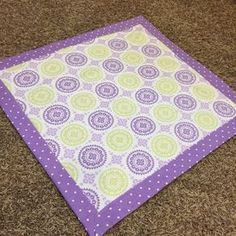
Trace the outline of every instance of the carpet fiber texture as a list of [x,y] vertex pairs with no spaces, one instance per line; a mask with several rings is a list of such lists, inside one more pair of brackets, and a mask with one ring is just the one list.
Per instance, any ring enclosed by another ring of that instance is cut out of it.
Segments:
[[[38,1],[22,0],[0,0],[0,58],[11,56],[65,38],[139,15],[143,15],[157,27],[170,39],[192,56],[218,75],[236,91],[236,2],[232,0],[197,0],[193,1],[185,0],[129,0],[102,0],[98,1],[80,0],[42,0]],[[233,138],[208,156],[188,172],[183,175],[109,231],[106,235],[141,235],[159,235],[168,236],[203,235],[212,236],[217,235],[230,236],[236,235],[236,138]],[[0,111],[0,235],[9,236],[29,235],[50,236],[66,235],[74,236],[86,234],[82,226],[77,219],[40,165],[36,160],[1,110]]]

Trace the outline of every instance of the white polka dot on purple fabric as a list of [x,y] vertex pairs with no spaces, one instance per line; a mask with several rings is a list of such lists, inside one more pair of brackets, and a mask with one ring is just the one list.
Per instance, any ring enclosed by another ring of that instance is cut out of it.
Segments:
[[[76,214],[90,234],[100,236],[109,228],[121,219],[134,210],[151,197],[176,178],[201,160],[205,156],[224,142],[231,137],[236,134],[236,122],[234,117],[228,122],[217,130],[207,135],[204,139],[200,140],[196,147],[193,146],[180,156],[162,168],[156,173],[135,186],[135,187],[113,201],[109,204],[98,214],[94,207],[84,195],[67,172],[53,156],[52,151],[25,115],[23,105],[16,102],[12,96],[0,80],[0,104],[7,116],[12,122],[27,144],[56,184]],[[236,96],[227,85],[211,72],[209,72],[206,68],[186,54],[171,42],[142,17],[140,17],[101,29],[90,32],[83,36],[77,36],[67,40],[62,41],[10,58],[0,62],[0,70],[29,60],[47,56],[51,54],[59,49],[83,42],[88,42],[95,38],[105,34],[111,33],[128,29],[137,24],[141,24],[153,35],[165,43],[178,57],[186,62],[199,73],[229,98],[235,101]],[[216,104],[214,108],[216,113],[222,116],[231,116],[232,112],[231,107],[224,104]],[[111,73],[118,73],[124,69],[123,65],[111,61],[106,65],[106,70]],[[24,81],[17,81],[18,85],[25,83],[24,86],[33,85],[35,82],[30,78],[24,78]],[[158,76],[149,69],[145,76],[154,77]],[[158,51],[150,48],[144,52],[154,54]],[[187,76],[182,74],[182,82],[186,82]],[[122,44],[115,44],[116,49],[122,48]],[[76,64],[79,60],[73,58],[72,62]],[[157,94],[155,101],[159,98]]]

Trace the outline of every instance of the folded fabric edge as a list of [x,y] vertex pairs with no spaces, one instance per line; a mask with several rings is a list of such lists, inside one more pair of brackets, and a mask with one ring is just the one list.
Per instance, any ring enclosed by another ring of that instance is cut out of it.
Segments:
[[[131,194],[134,190],[134,193],[142,196],[144,191],[140,191],[144,188],[139,184],[121,196],[103,209],[99,213],[94,209],[85,207],[86,215],[89,211],[91,213],[91,217],[84,216],[79,210],[78,205],[74,204],[71,198],[64,189],[56,180],[55,175],[52,171],[49,175],[57,186],[75,213],[83,224],[90,235],[101,235],[127,215],[139,207],[143,203],[149,199],[176,178],[190,168],[205,156],[218,147],[223,143],[236,134],[235,129],[235,118],[226,124],[199,141],[206,142],[205,138],[209,138],[212,142],[214,139],[214,135],[218,135],[217,141],[214,146],[212,145],[211,149],[203,153],[195,159],[193,163],[173,176],[169,175],[167,179],[165,173],[160,174],[162,170],[160,170],[142,182],[146,181],[153,184],[153,181],[159,181],[159,185],[145,198],[139,197],[136,203],[132,203],[130,207],[124,212],[118,208],[116,209],[111,206],[120,206],[118,202],[126,206],[129,204],[128,198],[126,194],[130,196],[130,200],[133,199]],[[129,27],[133,25],[141,24],[150,32],[169,47],[189,65],[196,70],[215,87],[227,96],[234,101],[236,101],[236,93],[231,88],[215,75],[198,62],[193,59],[163,35],[150,23],[143,16],[138,16],[138,17],[125,21]],[[50,53],[64,47],[70,46],[70,43],[78,44],[77,40],[70,41],[71,39],[60,41],[64,43],[56,46],[58,42],[27,52],[15,57],[4,59],[0,64],[0,68],[4,69],[13,66],[16,62],[32,59],[32,56],[47,52],[47,46],[49,49]],[[13,95],[8,91],[7,97],[0,97],[0,105],[29,147],[27,142],[29,134],[25,131],[20,132],[13,118],[14,109],[17,109],[17,104],[14,98],[12,97],[15,102],[15,108],[12,110],[8,108],[9,101],[5,107],[6,98],[9,100],[9,96]],[[110,33],[106,29],[114,27],[113,32],[116,32],[122,22],[113,25],[104,27],[91,32],[103,31],[103,34],[94,37],[94,38]],[[87,206],[91,205],[87,198],[81,193],[81,200]],[[65,170],[60,166],[55,172],[61,176],[60,167],[63,171],[63,178],[65,173],[69,176]],[[39,150],[33,151],[36,157],[36,158],[42,155]],[[84,37],[88,34],[95,35],[90,32],[72,38],[77,38]],[[69,177],[68,183],[71,187],[73,184],[73,180]],[[115,216],[105,221],[103,219],[109,215]],[[190,155],[186,154],[186,156],[182,156],[181,161],[186,159]],[[49,152],[48,148],[43,148],[44,153]],[[5,87],[0,80],[0,89]],[[221,140],[218,140],[219,136],[223,133],[224,135]],[[47,167],[41,163],[45,169],[47,172]],[[174,168],[176,164],[172,163]],[[64,44],[68,42],[67,46]],[[172,168],[170,165],[168,169]],[[28,120],[27,122],[26,121],[28,127]]]
[[193,58],[182,49],[160,32],[156,26],[155,26],[144,17],[140,16],[136,18],[138,22],[143,25],[144,28],[154,36],[161,41],[167,46],[182,60],[195,70],[203,77],[226,96],[234,102],[236,103],[236,91],[235,91],[217,75],[208,69],[202,64],[200,62]]
[[50,150],[47,144],[40,134],[26,115],[21,109],[20,105],[17,102],[13,96],[0,79],[0,106],[14,127],[20,135],[33,154],[56,186],[75,214],[84,226],[87,231],[93,230],[94,221],[97,211],[76,183],[71,177],[65,169],[60,163],[55,156]]
[[236,117],[227,123],[208,135],[176,158],[156,172],[128,191],[101,210],[97,216],[96,224],[98,235],[101,235],[105,232],[111,227],[126,216],[135,210],[159,192],[177,178],[184,173],[190,169],[205,157],[235,135],[236,135]]
[[[80,189],[50,151],[43,139],[24,113],[20,110],[20,106],[2,82],[0,80],[0,90],[1,94],[0,101],[0,105],[11,122],[47,173],[57,187],[76,215],[90,235],[94,235],[98,236],[102,235],[110,228],[126,216],[135,210],[169,184],[179,176],[196,164],[207,155],[236,134],[236,117],[213,132],[208,135],[169,163],[115,200],[104,208],[99,212],[94,208]],[[63,184],[60,180],[62,177],[65,183]],[[73,191],[75,195],[69,195]]]
[[133,18],[132,18],[119,22],[110,24],[100,28],[82,33],[79,33],[79,34],[72,37],[61,40],[56,41],[38,48],[27,51],[14,56],[8,57],[4,59],[0,60],[0,70],[6,69],[10,67],[15,66],[21,63],[44,56],[45,56],[63,48],[75,45],[81,43],[86,42],[101,36],[114,33],[120,30],[124,30],[128,28],[136,25],[142,22],[143,16],[138,16]]

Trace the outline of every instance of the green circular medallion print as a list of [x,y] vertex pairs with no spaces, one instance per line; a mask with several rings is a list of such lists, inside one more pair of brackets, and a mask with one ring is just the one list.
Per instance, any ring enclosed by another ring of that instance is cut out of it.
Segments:
[[166,123],[170,123],[175,121],[178,117],[178,112],[172,105],[166,104],[160,104],[156,106],[153,111],[154,117],[159,121]]
[[130,51],[132,50],[128,51],[127,51],[122,54],[121,58],[123,62],[129,65],[135,65],[133,66],[137,65],[135,66],[142,64],[144,62],[144,58],[142,54],[138,52],[134,51]]
[[107,134],[106,141],[106,142],[109,148],[113,150],[113,151],[122,152],[126,151],[127,150],[132,146],[133,142],[133,138],[131,134],[127,131],[123,129],[116,129]]
[[61,61],[57,59],[50,59],[42,63],[41,68],[41,72],[46,76],[51,76],[53,77],[58,76],[64,72],[65,68],[65,67],[62,61]]
[[147,43],[148,39],[146,34],[142,32],[136,31],[132,31],[134,32],[130,32],[127,36],[128,37],[126,37],[129,42],[136,45],[142,45],[146,43]]
[[99,60],[101,60],[107,58],[110,54],[110,49],[107,47],[101,44],[97,44],[90,46],[87,50],[88,55],[93,58]]
[[75,164],[70,161],[62,161],[61,165],[62,163],[62,165],[66,170],[72,178],[74,181],[78,181],[78,179],[79,173],[77,168]]
[[61,49],[57,51],[57,53],[61,54],[73,52],[73,51],[77,49],[73,46],[68,46],[70,47],[66,47]]
[[21,70],[25,68],[28,64],[29,63],[25,62],[20,64],[7,68],[6,70],[9,72],[16,72]]
[[120,98],[118,99],[113,101],[112,104],[112,110],[119,116],[125,117],[129,117],[133,115],[137,112],[137,108],[135,103],[131,100],[126,98]]
[[111,33],[113,34],[109,34],[102,36],[101,37],[102,40],[110,40],[116,37],[116,33]]
[[155,63],[158,67],[159,68],[161,69],[159,70],[170,71],[174,71],[178,69],[180,65],[179,66],[178,60],[172,57],[168,56],[163,56],[156,59]]
[[118,78],[118,82],[120,86],[124,88],[129,90],[133,90],[139,88],[139,87],[141,83],[141,81],[137,74],[133,73],[125,73],[121,74]]
[[28,101],[33,105],[40,106],[44,106],[49,104],[53,102],[55,95],[53,91],[53,90],[46,86],[42,85],[43,86],[38,86],[29,91],[27,95]]
[[30,120],[36,129],[37,131],[41,133],[42,132],[44,127],[42,121],[37,118],[33,117],[29,117]]
[[7,80],[2,78],[0,78],[0,79],[11,93],[15,92],[14,91],[12,84]]
[[96,107],[96,98],[93,94],[86,92],[80,92],[72,96],[70,101],[71,105],[75,110],[82,111],[87,111],[91,110]]
[[103,79],[103,75],[104,77],[102,70],[98,67],[93,66],[89,66],[84,68],[79,71],[79,78],[84,81],[93,83],[94,82],[101,81],[99,80]]
[[205,130],[210,131],[217,129],[217,128],[219,124],[218,118],[214,115],[214,113],[207,111],[202,110],[197,112],[193,115],[194,122],[195,120],[196,125]]
[[178,149],[178,145],[175,139],[168,135],[163,134],[159,134],[161,135],[158,135],[151,140],[151,148],[154,154],[158,156],[156,157],[162,159],[166,160],[172,158],[173,158],[173,156],[177,154]]
[[117,168],[110,168],[108,169],[103,171],[99,177],[98,183],[99,181],[99,187],[103,194],[114,197],[120,195],[127,189],[129,181],[128,178],[127,174],[121,169]]
[[216,92],[215,89],[211,86],[205,83],[201,83],[194,85],[192,88],[192,94],[197,98],[204,101],[212,101],[214,100],[216,96]]
[[155,84],[155,87],[157,91],[161,94],[166,95],[173,95],[177,93],[180,89],[180,87],[177,82],[173,79],[169,78],[160,78],[160,80],[159,78]]
[[72,124],[65,126],[62,130],[60,134],[61,141],[65,144],[69,146],[75,146],[79,145],[83,143],[87,140],[89,134],[86,128],[78,124]]

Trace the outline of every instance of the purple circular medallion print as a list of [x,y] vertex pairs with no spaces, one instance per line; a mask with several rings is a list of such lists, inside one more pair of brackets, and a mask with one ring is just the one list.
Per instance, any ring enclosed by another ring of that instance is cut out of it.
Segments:
[[191,72],[187,70],[182,70],[177,72],[176,71],[175,77],[179,82],[185,85],[189,85],[193,84],[196,80],[196,76]]
[[198,139],[199,135],[199,132],[197,128],[192,123],[186,122],[180,122],[182,123],[178,123],[175,127],[175,133],[178,138],[185,142],[192,142]]
[[213,109],[214,109],[216,113],[223,117],[232,117],[234,116],[236,112],[234,107],[231,105],[223,101],[215,101],[213,105]]
[[18,99],[16,99],[17,102],[20,106],[22,111],[25,112],[26,110],[26,104],[22,101]]
[[122,51],[128,48],[128,45],[126,41],[118,39],[113,39],[109,41],[108,44],[111,49],[118,51]]
[[48,145],[50,150],[55,156],[56,157],[58,157],[60,152],[60,148],[59,144],[55,141],[51,139],[45,139],[45,141]]
[[94,41],[95,43],[95,39],[93,38],[89,39],[86,39],[88,40],[81,43],[82,44],[88,45],[93,43]]
[[100,204],[99,198],[97,193],[93,190],[89,189],[83,189],[83,192],[85,195],[89,200],[91,204],[95,206],[96,209],[98,209]]
[[93,169],[97,168],[101,166],[105,163],[107,154],[106,154],[105,150],[101,147],[96,145],[91,145],[83,147],[79,153],[79,161],[82,166],[88,169]]
[[14,80],[17,86],[22,87],[29,87],[35,85],[37,82],[38,84],[39,79],[39,75],[35,72],[30,70],[26,70],[24,71],[23,71],[17,74],[14,78]]
[[56,84],[56,88],[60,91],[66,93],[70,93],[75,91],[79,88],[80,84],[79,80],[77,80],[77,79],[73,77],[66,76],[64,77],[63,77],[57,80]]
[[134,132],[139,135],[148,135],[154,132],[156,128],[155,123],[150,119],[146,117],[142,116],[134,118],[131,122],[131,127]]
[[46,55],[41,55],[36,58],[33,59],[39,61],[46,59],[50,57],[50,54],[44,54]]
[[143,45],[142,51],[146,56],[151,57],[156,57],[160,55],[161,54],[161,50],[157,47],[153,45],[145,45],[144,47]]
[[154,166],[154,161],[151,155],[148,153],[144,151],[138,150],[139,151],[135,151],[128,155],[127,162],[127,164],[129,168],[133,173],[138,174],[146,174],[152,170]]
[[84,55],[80,53],[71,53],[67,55],[65,59],[65,60],[67,63],[68,64],[72,66],[82,66],[86,64],[87,62],[87,57]]
[[140,67],[139,66],[138,72],[143,78],[148,79],[156,79],[154,78],[158,77],[159,73],[158,69],[155,67],[151,65],[144,65]]
[[112,83],[107,82],[99,84],[96,87],[96,92],[98,95],[99,96],[103,98],[110,99],[115,97],[118,93],[118,88]]
[[188,95],[183,94],[179,94],[181,95],[177,95],[174,99],[174,102],[177,107],[182,110],[189,111],[193,110],[195,109],[197,104],[195,99],[192,97]]
[[70,113],[69,109],[64,106],[60,105],[54,105],[49,107],[44,111],[44,112],[43,116],[46,122],[51,123],[49,124],[57,125],[61,124],[65,122],[69,119]]
[[114,121],[113,116],[109,113],[105,111],[99,110],[101,111],[98,111],[94,112],[90,115],[88,120],[91,127],[97,130],[103,130],[107,129],[111,127]]
[[154,103],[157,102],[158,98],[158,94],[153,90],[148,88],[143,88],[139,90],[138,90],[135,95],[136,98],[138,102],[149,105]]
[[117,73],[121,72],[124,68],[123,64],[118,60],[114,59],[108,59],[103,62],[103,66],[108,72],[113,73]]

